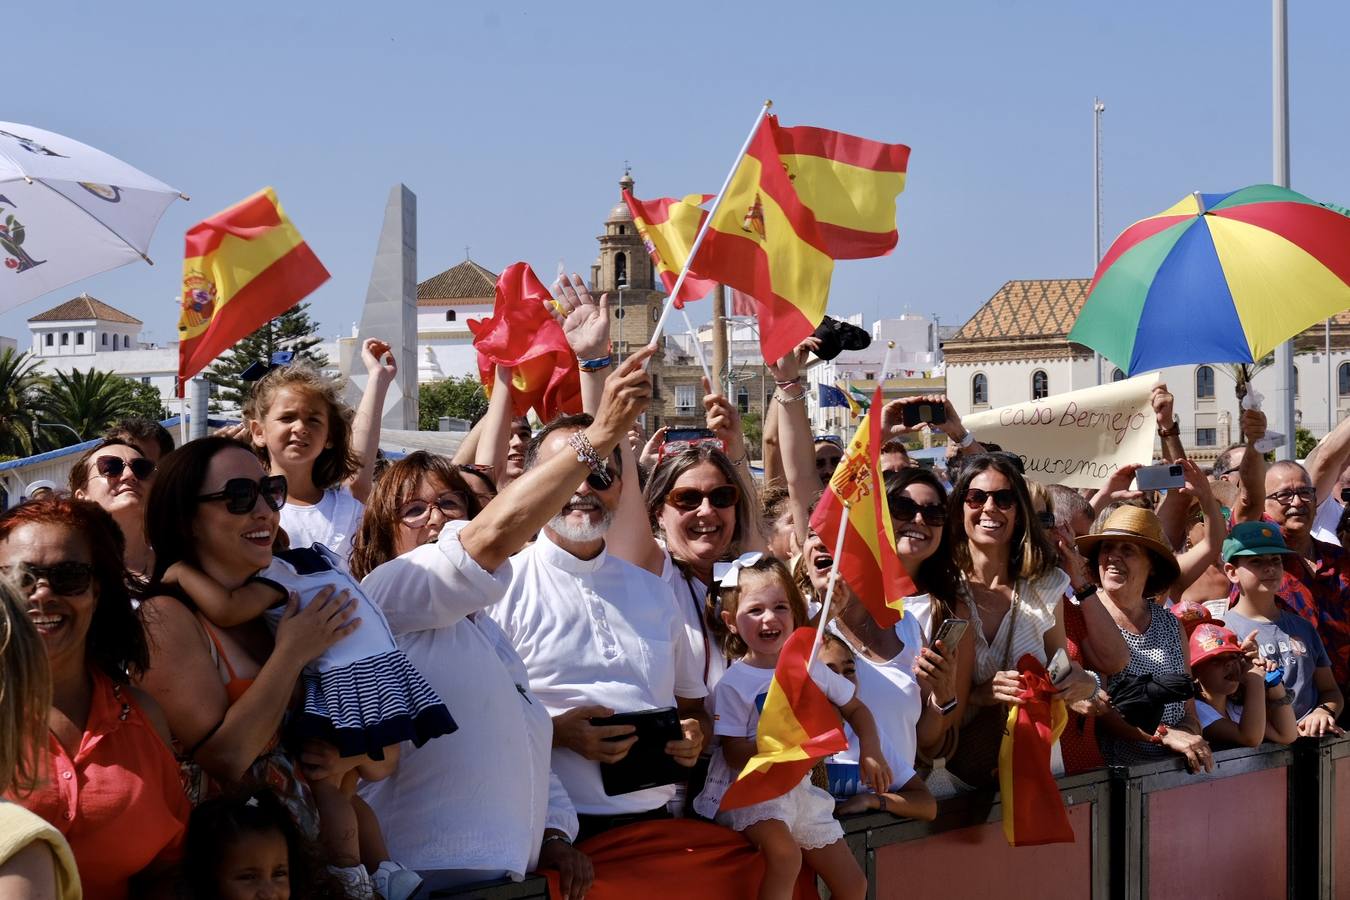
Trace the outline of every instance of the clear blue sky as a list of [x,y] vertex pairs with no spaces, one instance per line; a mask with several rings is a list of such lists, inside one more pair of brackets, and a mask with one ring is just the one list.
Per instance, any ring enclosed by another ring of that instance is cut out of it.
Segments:
[[[284,3],[183,4],[156,1],[115,6],[90,2],[31,4],[7,29],[2,51],[9,86],[0,118],[61,132],[114,153],[193,197],[169,208],[152,245],[153,268],[138,264],[88,279],[0,316],[0,333],[25,339],[25,318],[83,290],[139,316],[157,341],[173,337],[184,232],[191,224],[269,183],[334,277],[312,297],[325,336],[344,331],[359,317],[387,191],[401,180],[419,196],[419,280],[471,256],[495,271],[521,258],[550,280],[559,260],[586,275],[625,160],[631,160],[639,197],[716,190],[763,97],[772,97],[783,122],[834,128],[912,146],[908,189],[899,198],[901,243],[892,256],[837,265],[831,312],[937,312],[945,323],[961,322],[1008,279],[1085,276],[1092,270],[1091,102],[1104,98],[1105,239],[1193,190],[1220,191],[1271,179],[1271,13],[1267,0],[1172,2],[771,3]],[[1350,172],[1346,170],[1349,4],[1327,0],[1290,3],[1292,187],[1318,199],[1350,205]]]

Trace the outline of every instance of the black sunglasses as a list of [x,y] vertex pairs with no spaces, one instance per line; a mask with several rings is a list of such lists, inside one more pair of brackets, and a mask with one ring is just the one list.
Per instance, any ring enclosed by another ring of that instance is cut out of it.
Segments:
[[260,495],[271,510],[279,511],[285,503],[287,496],[287,484],[285,475],[263,476],[256,481],[246,478],[234,478],[227,481],[221,491],[197,496],[198,501],[225,500],[227,511],[238,516],[252,512]]
[[715,509],[726,509],[735,506],[740,498],[739,488],[732,484],[725,484],[706,492],[692,487],[675,488],[667,493],[666,504],[686,512],[697,510],[706,498]]
[[142,481],[146,480],[156,471],[156,464],[147,458],[136,458],[129,461],[117,456],[106,455],[95,458],[95,466],[99,475],[112,479],[120,478],[128,467],[136,479]]
[[888,504],[892,519],[896,522],[912,522],[916,513],[920,515],[924,524],[931,526],[939,526],[945,523],[947,516],[947,510],[944,504],[920,504],[905,495],[890,500]]
[[81,562],[69,561],[46,566],[23,563],[16,566],[0,566],[0,572],[6,575],[17,574],[17,584],[24,594],[31,595],[35,590],[40,580],[45,580],[53,594],[68,596],[82,594],[90,588],[93,576],[93,565]]
[[1016,492],[1012,489],[1001,489],[993,491],[985,491],[981,489],[969,488],[965,494],[964,501],[967,507],[973,509],[979,509],[984,507],[988,499],[992,497],[998,509],[1005,511],[1012,509],[1016,504],[1017,499]]

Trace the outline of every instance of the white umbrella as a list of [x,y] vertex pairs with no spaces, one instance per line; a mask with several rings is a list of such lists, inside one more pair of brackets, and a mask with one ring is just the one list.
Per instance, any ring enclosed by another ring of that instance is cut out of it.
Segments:
[[0,311],[4,311],[53,290],[89,276],[139,260],[151,262],[146,252],[154,229],[169,203],[186,195],[104,152],[55,133],[16,123],[0,122]]

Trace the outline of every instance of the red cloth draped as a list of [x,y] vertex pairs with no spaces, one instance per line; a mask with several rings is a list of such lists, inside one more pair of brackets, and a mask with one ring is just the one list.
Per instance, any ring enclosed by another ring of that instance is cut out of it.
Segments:
[[1074,834],[1050,765],[1052,745],[1062,732],[1067,721],[1066,705],[1056,697],[1056,690],[1044,667],[1034,656],[1026,654],[1018,661],[1018,669],[1024,686],[1018,697],[1022,704],[1010,708],[999,757],[999,775],[1005,836],[1011,846],[1028,846],[1075,841]]
[[[675,896],[709,900],[753,900],[757,895],[763,872],[763,857],[739,832],[692,818],[642,822],[605,832],[577,845],[591,859],[596,879],[587,894],[587,900],[630,900],[634,898]],[[794,894],[794,900],[819,900],[814,873],[804,864]],[[557,871],[546,871],[551,899],[561,898]]]

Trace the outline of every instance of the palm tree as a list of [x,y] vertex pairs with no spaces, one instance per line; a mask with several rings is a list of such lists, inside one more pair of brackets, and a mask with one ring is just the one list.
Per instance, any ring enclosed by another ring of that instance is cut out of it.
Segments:
[[33,430],[40,391],[46,380],[36,371],[37,361],[27,352],[21,353],[12,348],[6,348],[0,352],[0,454],[13,457],[30,455],[34,448]]
[[81,440],[89,440],[100,435],[121,418],[136,413],[136,402],[130,381],[114,373],[98,371],[92,368],[86,372],[74,370],[68,373],[57,372],[44,388],[39,402],[43,411],[43,422],[56,424],[65,428],[45,430],[45,437],[49,440],[56,437],[55,446],[63,446],[72,442],[66,428],[78,434]]

